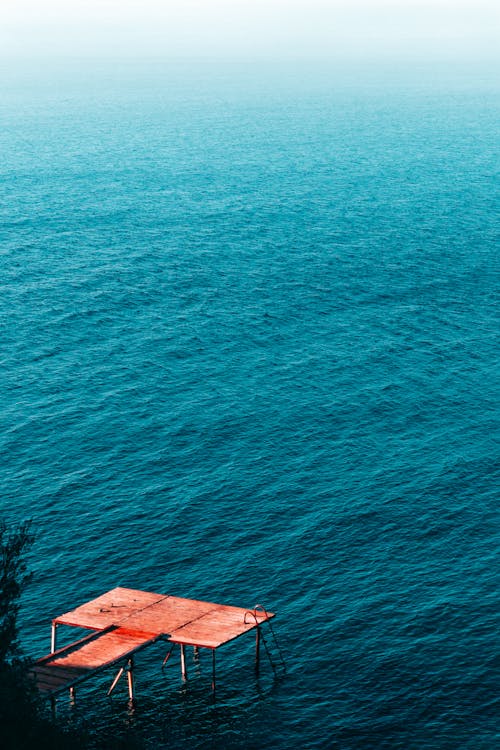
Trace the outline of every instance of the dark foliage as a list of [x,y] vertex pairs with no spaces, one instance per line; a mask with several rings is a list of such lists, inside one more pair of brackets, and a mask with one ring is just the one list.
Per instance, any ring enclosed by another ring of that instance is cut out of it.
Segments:
[[17,528],[9,530],[5,522],[0,521],[0,552],[1,556],[0,579],[0,665],[5,665],[9,659],[18,657],[20,652],[17,621],[20,597],[22,592],[31,579],[31,575],[27,571],[25,554],[34,541],[29,522],[25,522]]
[[22,658],[18,630],[18,617],[21,593],[32,578],[28,572],[25,557],[34,540],[29,522],[25,522],[14,528],[10,528],[0,520],[0,747],[4,750],[24,750],[50,748],[56,750],[79,746],[77,742],[44,716],[36,689],[29,677],[29,661]]
[[30,662],[22,656],[18,630],[18,618],[21,594],[33,576],[27,570],[25,557],[34,540],[30,523],[25,522],[14,528],[10,528],[0,519],[0,750],[69,750],[111,748],[122,750],[138,749],[141,745],[132,737],[92,737],[86,732],[66,729],[50,718],[29,675]]

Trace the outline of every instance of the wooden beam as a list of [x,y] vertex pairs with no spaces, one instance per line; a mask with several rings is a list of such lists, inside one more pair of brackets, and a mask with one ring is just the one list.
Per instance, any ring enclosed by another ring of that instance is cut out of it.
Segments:
[[185,650],[186,649],[185,645],[181,645],[181,673],[183,681],[187,681],[186,653]]

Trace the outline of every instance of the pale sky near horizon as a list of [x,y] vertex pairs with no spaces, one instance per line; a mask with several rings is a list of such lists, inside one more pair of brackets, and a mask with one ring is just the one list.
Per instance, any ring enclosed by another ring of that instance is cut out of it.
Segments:
[[19,58],[61,56],[121,56],[284,58],[404,58],[497,59],[500,46],[500,0],[350,0],[196,0],[0,0],[0,56]]

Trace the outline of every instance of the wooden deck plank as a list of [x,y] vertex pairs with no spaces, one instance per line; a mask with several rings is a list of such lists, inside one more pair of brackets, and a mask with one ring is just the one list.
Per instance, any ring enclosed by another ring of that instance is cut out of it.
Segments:
[[44,693],[53,694],[64,690],[71,686],[67,684],[61,685],[49,680],[49,681],[36,680],[37,688],[39,692]]
[[149,634],[139,634],[133,635],[118,628],[104,634],[98,638],[85,644],[80,648],[67,654],[63,653],[44,664],[56,667],[66,667],[90,670],[96,670],[125,658],[156,639]]
[[158,635],[168,635],[174,630],[202,616],[218,606],[213,603],[177,597],[169,596],[129,616],[120,623],[121,627],[135,629],[141,631]]
[[56,689],[55,686],[50,683],[43,683],[39,681],[37,681],[37,688],[40,693],[50,693],[55,692]]
[[53,676],[55,675],[64,679],[71,679],[87,672],[88,668],[77,667],[79,668],[71,667],[61,667],[60,665],[54,664],[45,665],[35,665],[32,671],[36,673],[38,677],[47,676]]
[[35,678],[38,688],[41,692],[54,694],[63,691],[104,668],[125,660],[144,647],[156,640],[156,636],[142,633],[134,633],[119,628],[100,634],[95,639],[79,642],[77,649],[73,648],[74,644],[70,644],[56,653],[44,657],[33,665],[31,672]]
[[52,688],[56,688],[68,686],[79,680],[82,676],[82,673],[64,676],[57,673],[55,668],[52,674],[39,674],[37,670],[34,671],[34,675],[38,685],[44,683]]
[[[174,642],[212,648],[216,648],[252,629],[258,624],[274,616],[271,612],[267,617],[264,612],[258,611],[255,617],[248,613],[252,611],[247,609],[197,600],[118,587],[103,595],[55,619],[55,623],[102,630],[116,624],[142,635],[170,636],[170,640]],[[98,654],[99,649],[107,647],[105,642],[98,642],[95,646],[94,657]]]
[[201,647],[216,648],[255,628],[257,625],[274,617],[274,613],[267,613],[257,612],[255,617],[246,609],[220,605],[199,618],[179,628],[171,633],[169,640],[176,643],[187,645],[196,645]]
[[118,624],[122,620],[141,609],[163,599],[165,595],[118,587],[54,619],[54,623],[68,625],[97,630],[102,630],[112,625]]
[[61,691],[66,689],[93,673],[91,670],[73,669],[61,669],[56,666],[35,665],[31,670],[31,674],[35,680],[38,690],[43,693],[52,693]]

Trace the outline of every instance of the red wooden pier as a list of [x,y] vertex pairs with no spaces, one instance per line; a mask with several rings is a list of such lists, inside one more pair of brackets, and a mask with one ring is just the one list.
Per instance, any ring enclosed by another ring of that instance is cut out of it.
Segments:
[[[251,630],[256,630],[256,667],[259,663],[260,626],[275,616],[261,607],[249,609],[118,587],[54,619],[52,623],[51,653],[36,661],[32,669],[39,691],[53,700],[63,691],[68,690],[74,695],[75,685],[104,669],[116,665],[120,667],[107,694],[112,692],[122,675],[127,674],[129,698],[134,699],[134,683],[133,676],[134,654],[160,639],[168,641],[173,645],[164,660],[168,659],[175,644],[180,646],[182,679],[187,679],[185,646],[210,649],[212,653],[212,687],[215,691],[215,657],[216,649]],[[89,635],[57,650],[57,628],[62,625],[92,630]]]

